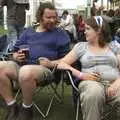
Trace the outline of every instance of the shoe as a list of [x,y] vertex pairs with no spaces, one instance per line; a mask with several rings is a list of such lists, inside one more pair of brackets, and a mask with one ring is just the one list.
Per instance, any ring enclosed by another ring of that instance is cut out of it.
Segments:
[[8,106],[8,112],[5,118],[5,120],[16,120],[17,117],[19,112],[19,105],[18,107],[17,103],[12,104],[14,105]]
[[28,108],[21,107],[18,117],[18,119],[16,120],[33,120],[33,108],[34,107]]

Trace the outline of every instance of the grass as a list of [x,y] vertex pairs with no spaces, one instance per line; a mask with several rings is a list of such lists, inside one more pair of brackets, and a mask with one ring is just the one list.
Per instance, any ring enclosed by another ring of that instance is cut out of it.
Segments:
[[[57,99],[54,99],[51,110],[50,111],[48,116],[44,119],[36,109],[34,109],[34,120],[75,120],[75,117],[72,99],[71,88],[70,86],[65,86],[65,94],[63,102],[60,103]],[[38,105],[42,108],[43,111],[45,111],[51,96],[53,95],[53,91],[49,89],[45,88],[47,89],[45,89],[41,91],[40,91],[35,95],[34,100],[37,104]],[[4,116],[5,116],[7,110],[6,109],[5,105],[3,101],[1,101],[0,110],[0,120],[4,120]],[[21,97],[21,95],[20,95],[18,99],[22,98]],[[59,88],[59,92],[61,89],[62,88]]]
[[6,31],[1,25],[0,28],[0,36],[4,35],[8,33],[7,29]]
[[[57,99],[54,99],[51,110],[50,109],[49,115],[45,118],[43,118],[39,112],[35,109],[34,110],[34,120],[75,120],[75,111],[72,99],[72,92],[71,92],[72,90],[70,86],[65,85],[65,90],[63,102],[59,103]],[[34,98],[35,103],[37,103],[37,106],[38,104],[40,108],[44,111],[46,111],[47,106],[51,96],[53,95],[53,91],[50,89],[47,88],[43,89],[44,90],[38,92],[34,97]],[[4,116],[5,116],[7,110],[6,109],[5,104],[2,100],[0,103],[0,120],[4,120]],[[116,120],[114,116],[109,115],[106,119],[103,120]],[[18,100],[22,99],[21,98],[21,95],[19,95]],[[62,88],[58,88],[59,93],[60,93],[61,89]],[[82,120],[81,117],[82,116],[79,116],[79,120]],[[111,109],[106,108],[109,110]]]
[[[50,120],[69,120],[69,118],[73,118],[70,120],[74,120],[73,113],[73,108],[71,96],[71,88],[66,86],[65,95],[65,97],[63,103],[61,103],[58,101],[56,100],[58,99],[54,99],[54,102],[53,102],[51,110],[47,118],[45,119]],[[49,99],[52,94],[51,95],[52,91],[49,90],[51,89],[46,89],[39,94],[37,94],[37,97],[40,98],[36,100],[37,104],[38,102],[39,104],[43,111],[44,110],[45,112],[47,105],[48,107],[48,103],[50,99]],[[40,114],[36,111],[36,113],[35,111],[36,116],[35,120],[43,120],[43,119]],[[59,90],[60,92],[60,89]],[[46,94],[47,93],[49,94]]]

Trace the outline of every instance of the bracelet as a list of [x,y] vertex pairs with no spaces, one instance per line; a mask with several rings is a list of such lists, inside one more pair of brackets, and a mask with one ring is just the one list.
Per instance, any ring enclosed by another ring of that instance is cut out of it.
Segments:
[[82,81],[83,77],[84,73],[82,72],[80,72],[79,77]]

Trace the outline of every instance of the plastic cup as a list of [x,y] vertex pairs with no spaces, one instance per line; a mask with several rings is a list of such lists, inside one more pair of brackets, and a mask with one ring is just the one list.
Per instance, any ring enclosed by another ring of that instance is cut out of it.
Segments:
[[28,59],[30,55],[29,52],[29,45],[21,45],[20,47],[20,51],[21,49],[23,54],[24,53],[26,58]]

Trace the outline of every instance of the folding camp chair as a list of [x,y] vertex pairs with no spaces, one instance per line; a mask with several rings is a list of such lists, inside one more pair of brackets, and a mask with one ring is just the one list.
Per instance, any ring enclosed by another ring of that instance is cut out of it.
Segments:
[[[53,103],[53,101],[55,98],[60,102],[62,102],[62,98],[61,96],[57,91],[61,78],[60,72],[57,70],[56,71],[56,66],[55,66],[52,72],[53,76],[53,82],[46,86],[42,87],[41,87],[37,89],[35,94],[40,93],[38,92],[45,88],[48,88],[53,90],[54,94],[54,95],[51,96],[48,106],[46,110],[47,111],[42,111],[42,109],[37,105],[38,104],[34,102],[33,104],[34,106],[38,111],[44,118],[48,116],[49,113]],[[10,55],[12,54],[8,52],[9,50],[9,46],[7,40],[7,35],[3,35],[5,36],[1,36],[0,39],[0,60],[4,61],[5,59],[5,61],[10,59],[9,56]],[[11,81],[13,87],[13,91],[14,91],[16,92],[15,96],[15,100],[17,98],[21,91],[20,88],[17,87],[16,89],[16,82],[13,82]]]
[[[41,114],[43,118],[46,118],[48,116],[52,106],[53,102],[55,99],[60,103],[62,102],[62,98],[60,94],[59,94],[57,90],[60,82],[61,81],[61,77],[60,70],[59,72],[56,68],[56,65],[52,71],[53,76],[52,81],[50,84],[44,85],[37,88],[35,92],[35,96],[39,95],[40,92],[43,91],[47,92],[48,96],[51,91],[52,93],[51,97],[50,95],[50,101],[46,104],[48,104],[45,111],[44,109],[43,111],[43,109],[37,102],[41,102],[39,101],[36,102],[35,98],[36,97],[33,97],[34,99],[33,105],[37,111]],[[15,94],[15,99],[16,99],[21,91],[22,90],[18,89],[16,95]]]
[[4,35],[0,37],[0,60],[4,60],[4,54],[6,47],[7,41],[7,37],[8,36]]
[[39,87],[36,91],[36,93],[40,93],[38,92],[41,91],[43,89],[47,88],[49,93],[50,88],[53,92],[53,95],[51,97],[48,105],[46,111],[42,111],[42,109],[38,106],[40,105],[38,105],[34,102],[33,106],[34,104],[34,106],[42,116],[43,118],[47,117],[49,113],[53,103],[53,100],[56,98],[58,102],[62,103],[61,102],[63,101],[62,96],[60,93],[59,94],[57,90],[62,78],[61,79],[61,74],[59,70],[55,69],[58,67],[56,66],[54,67],[52,72],[53,76],[52,80],[53,82],[49,84],[42,87]]
[[[66,85],[71,85],[71,86],[73,89],[75,93],[76,96],[77,94],[77,98],[74,102],[76,103],[74,103],[75,105],[76,111],[75,109],[76,113],[76,120],[78,120],[79,112],[80,102],[79,97],[78,97],[80,93],[78,88],[77,88],[75,83],[73,79],[73,77],[70,70],[61,70],[62,74],[61,72],[62,80],[61,78],[62,84],[62,90],[63,88],[62,93],[63,98],[64,96],[64,83],[68,84]],[[75,97],[75,96],[74,95],[74,97]]]
[[[63,70],[63,74],[67,74],[69,78],[68,79],[73,88],[73,92],[74,90],[73,95],[73,99],[75,99],[74,102],[76,110],[76,116],[75,120],[79,120],[79,113],[81,113],[82,116],[82,112],[80,110],[81,106],[80,103],[80,99],[79,95],[80,97],[80,92],[77,86],[74,81],[70,70]],[[116,118],[115,114],[115,110],[118,105],[118,104],[115,106],[111,106],[109,104],[105,105],[105,106],[103,114],[101,118],[101,120],[114,120],[112,119],[117,120],[119,120],[120,118],[119,119],[120,116],[117,116]],[[83,118],[80,119],[81,120]]]
[[12,54],[8,52],[8,48],[7,35],[3,35],[1,36],[0,37],[0,60],[4,61],[5,60],[9,60],[11,55]]

